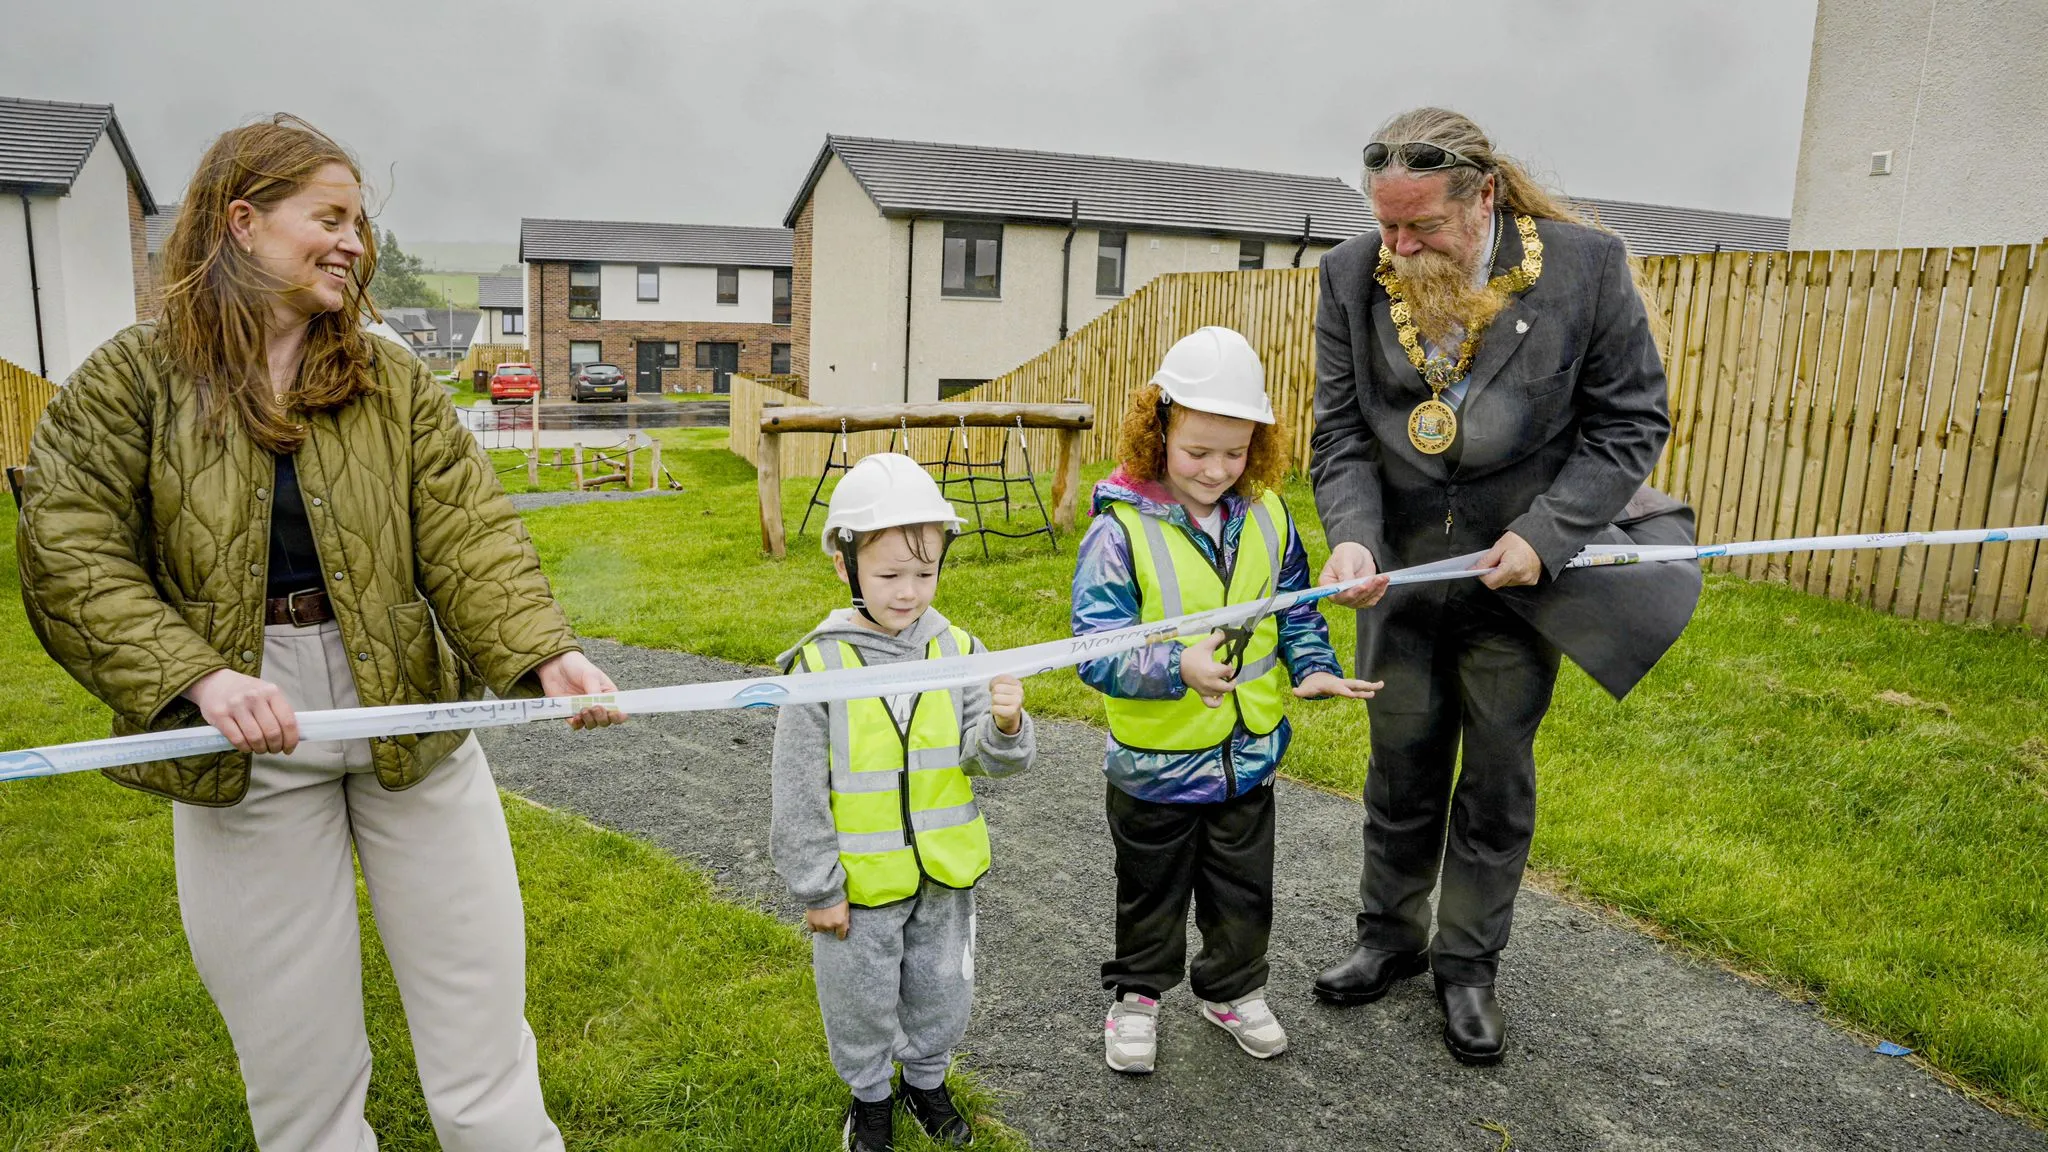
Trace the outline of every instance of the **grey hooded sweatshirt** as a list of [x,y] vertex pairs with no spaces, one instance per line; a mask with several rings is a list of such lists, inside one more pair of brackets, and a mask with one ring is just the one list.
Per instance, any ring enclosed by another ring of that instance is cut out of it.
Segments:
[[[825,704],[783,705],[779,714],[772,760],[771,856],[775,867],[794,897],[812,909],[830,908],[846,899],[846,876],[839,861],[836,832],[830,808],[828,720]],[[1006,777],[1029,768],[1035,760],[1034,728],[1027,710],[1017,735],[1004,735],[993,722],[986,683],[962,688],[962,769],[970,776]],[[802,645],[815,641],[844,641],[855,647],[869,666],[924,658],[928,642],[951,625],[936,609],[929,609],[904,632],[892,637],[857,623],[852,609],[837,610],[778,659],[780,667],[791,668]],[[974,653],[987,650],[977,638],[971,646]]]

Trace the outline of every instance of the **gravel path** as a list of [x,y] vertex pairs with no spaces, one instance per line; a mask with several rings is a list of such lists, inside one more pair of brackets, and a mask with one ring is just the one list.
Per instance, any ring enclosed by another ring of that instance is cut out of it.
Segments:
[[[1510,1015],[1510,1058],[1496,1069],[1464,1069],[1448,1057],[1427,979],[1410,980],[1379,1004],[1343,1012],[1314,1004],[1307,989],[1316,971],[1344,951],[1355,906],[1360,811],[1354,801],[1282,782],[1271,1004],[1291,1032],[1293,1051],[1265,1065],[1242,1056],[1223,1033],[1202,1021],[1184,984],[1167,997],[1158,1074],[1130,1080],[1101,1064],[1099,966],[1110,944],[1113,881],[1099,772],[1101,732],[1084,724],[1056,723],[1039,726],[1042,760],[1032,774],[980,788],[994,836],[997,866],[981,888],[979,986],[965,1059],[1003,1098],[1003,1116],[1042,1149],[1501,1149],[1503,1128],[1516,1149],[1776,1150],[1963,1149],[2048,1151],[2048,1135],[1964,1099],[1906,1061],[1882,1057],[1802,1006],[1668,948],[1604,916],[1525,889],[1500,984]],[[540,801],[640,836],[707,868],[734,897],[797,919],[766,858],[772,711],[642,717],[626,728],[575,740],[549,725],[484,733],[500,782]],[[723,662],[593,641],[590,655],[626,688],[758,674]]]

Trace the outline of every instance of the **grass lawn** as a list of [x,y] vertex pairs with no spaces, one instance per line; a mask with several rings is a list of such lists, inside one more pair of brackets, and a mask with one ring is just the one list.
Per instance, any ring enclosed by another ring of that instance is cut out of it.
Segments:
[[[1836,1017],[1919,1050],[1942,1069],[2048,1116],[2048,751],[2048,643],[2020,634],[1910,622],[1771,586],[1714,574],[1689,633],[1630,699],[1618,705],[1569,664],[1539,744],[1542,812],[1533,861],[1560,884],[1663,925],[1679,938],[1751,971],[1808,988]],[[845,596],[813,541],[796,533],[811,486],[799,477],[785,483],[790,557],[774,563],[760,555],[752,468],[726,452],[724,429],[664,431],[664,464],[687,488],[668,499],[536,510],[526,517],[557,591],[581,631],[764,665]],[[952,553],[938,606],[996,647],[1039,641],[1066,630],[1073,543],[992,541],[993,562],[971,541]],[[1352,793],[1362,784],[1365,709],[1324,701],[1295,708],[1298,737],[1287,768],[1297,779]],[[1100,703],[1069,670],[1033,679],[1026,700],[1042,714],[1100,721]],[[1286,490],[1319,565],[1324,551],[1305,484]],[[1331,627],[1340,653],[1352,645],[1349,613],[1334,614]]]
[[[811,984],[807,945],[796,929],[718,900],[701,874],[644,844],[508,798],[528,922],[529,1007],[551,1112],[576,1150],[835,1149],[844,1090],[829,1066]],[[175,903],[169,804],[88,775],[0,785],[0,1004],[0,1151],[253,1149],[234,1052],[188,957]],[[105,735],[106,712],[42,655],[20,608],[12,532],[0,537],[0,659],[12,672],[0,681],[0,746],[11,748]],[[395,987],[366,916],[368,1026],[376,1062],[368,1113],[387,1149],[433,1149]],[[1022,1141],[984,1124],[994,1148],[1022,1149]],[[903,1125],[901,1147],[932,1150]],[[965,1102],[986,1115],[986,1095],[970,1091]]]

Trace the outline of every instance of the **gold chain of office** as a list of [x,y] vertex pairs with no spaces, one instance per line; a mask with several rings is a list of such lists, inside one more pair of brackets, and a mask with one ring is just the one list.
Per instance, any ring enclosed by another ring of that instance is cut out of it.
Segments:
[[[1418,404],[1408,420],[1411,442],[1419,451],[1433,455],[1447,451],[1457,436],[1456,411],[1440,400],[1441,393],[1467,375],[1481,334],[1477,329],[1464,334],[1455,361],[1448,357],[1426,357],[1409,306],[1401,291],[1399,280],[1393,273],[1393,253],[1382,244],[1375,278],[1390,298],[1389,315],[1395,325],[1398,342],[1431,391],[1431,398]],[[1542,273],[1543,246],[1532,216],[1517,214],[1514,220],[1525,252],[1519,265],[1491,279],[1488,287],[1504,296],[1526,290],[1534,284]]]

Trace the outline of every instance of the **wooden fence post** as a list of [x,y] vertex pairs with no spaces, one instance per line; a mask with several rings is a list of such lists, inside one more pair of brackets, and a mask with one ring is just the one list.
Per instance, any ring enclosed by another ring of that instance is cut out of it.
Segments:
[[580,442],[576,442],[573,446],[574,474],[576,487],[580,492],[583,488],[585,479],[583,447]]
[[540,397],[536,396],[529,402],[533,421],[531,450],[528,459],[528,472],[529,486],[535,488],[539,487],[540,439]]
[[758,438],[758,486],[763,549],[773,558],[781,558],[787,553],[782,514],[781,475],[781,448],[779,435],[763,429]]
[[650,468],[650,480],[649,491],[660,490],[662,469],[661,462],[661,441],[657,438],[652,440]]
[[1079,430],[1063,429],[1058,432],[1058,457],[1053,484],[1053,521],[1055,526],[1063,531],[1071,530],[1074,526],[1079,494],[1081,458]]

